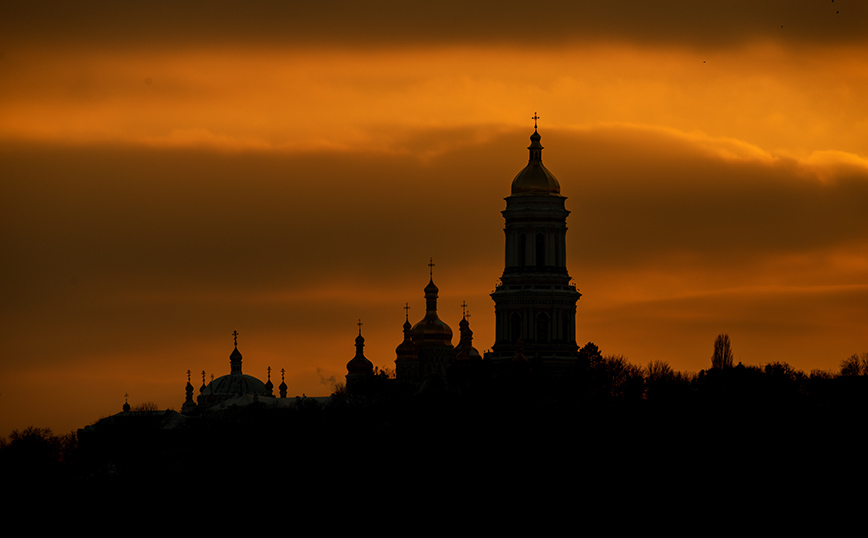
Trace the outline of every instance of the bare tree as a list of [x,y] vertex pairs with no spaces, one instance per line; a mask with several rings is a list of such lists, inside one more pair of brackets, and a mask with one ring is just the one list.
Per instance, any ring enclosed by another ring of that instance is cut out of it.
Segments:
[[136,405],[132,407],[131,411],[136,412],[153,412],[161,410],[159,406],[156,402],[151,401],[147,401]]
[[859,355],[854,353],[854,354],[848,357],[842,361],[840,369],[840,376],[858,376],[865,372],[863,362]]
[[651,361],[647,369],[647,379],[649,383],[667,382],[671,380],[675,377],[673,370],[666,362],[657,360],[659,361]]
[[730,339],[727,334],[719,334],[716,338],[714,344],[714,353],[712,357],[712,368],[717,368],[721,369],[726,368],[731,368],[733,365],[733,354]]

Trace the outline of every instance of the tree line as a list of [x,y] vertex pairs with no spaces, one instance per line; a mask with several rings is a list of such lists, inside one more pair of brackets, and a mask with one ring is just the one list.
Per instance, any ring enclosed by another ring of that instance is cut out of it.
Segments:
[[[664,361],[655,360],[641,367],[621,355],[607,354],[590,342],[580,348],[576,369],[560,380],[548,378],[531,364],[523,366],[516,377],[495,383],[484,379],[468,383],[431,382],[414,390],[392,383],[385,368],[367,395],[336,390],[326,405],[300,398],[292,409],[273,410],[252,406],[188,420],[181,428],[165,429],[171,410],[161,412],[153,402],[134,407],[129,419],[85,435],[80,431],[57,436],[48,428],[30,427],[0,438],[0,476],[9,481],[111,481],[120,476],[130,480],[194,469],[203,470],[240,457],[263,463],[291,458],[327,463],[345,458],[347,446],[368,457],[379,457],[380,451],[390,454],[392,465],[410,464],[422,457],[459,464],[472,452],[496,452],[506,445],[518,453],[535,454],[547,446],[579,446],[576,457],[600,457],[600,446],[615,452],[625,446],[666,447],[724,438],[735,447],[747,439],[789,446],[804,438],[843,441],[860,421],[868,402],[868,352],[845,357],[837,371],[801,371],[780,360],[759,366],[737,363],[730,338],[723,334],[715,339],[708,368],[695,373],[677,371]],[[394,446],[413,447],[396,453]]]

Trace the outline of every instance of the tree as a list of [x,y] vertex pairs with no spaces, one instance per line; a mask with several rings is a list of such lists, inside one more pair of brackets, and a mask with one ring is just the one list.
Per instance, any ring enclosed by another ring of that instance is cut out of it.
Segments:
[[716,338],[714,344],[714,352],[712,358],[712,368],[719,368],[717,369],[730,368],[733,366],[733,354],[730,339],[727,334],[719,334]]
[[131,408],[131,411],[136,412],[155,412],[161,410],[159,406],[156,402],[148,401],[136,405]]
[[647,380],[651,383],[665,383],[671,381],[674,377],[674,373],[671,367],[665,361],[651,361],[647,369]]
[[[859,355],[854,353],[854,354],[848,357],[842,361],[840,371],[840,376],[857,376],[865,373],[865,365]],[[862,355],[868,355],[867,353]]]
[[589,342],[578,351],[579,364],[586,369],[592,368],[599,364],[603,359],[600,349],[593,342]]
[[604,357],[595,367],[594,377],[600,391],[605,396],[617,399],[624,399],[635,400],[641,398],[644,390],[644,378],[642,368],[631,363],[622,355],[609,355]]

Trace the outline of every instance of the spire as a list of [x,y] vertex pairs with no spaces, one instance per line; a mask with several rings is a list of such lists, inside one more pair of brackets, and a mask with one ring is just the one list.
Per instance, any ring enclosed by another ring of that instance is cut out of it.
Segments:
[[426,305],[426,312],[436,312],[437,308],[437,301],[439,289],[437,287],[433,282],[433,258],[431,258],[429,264],[429,283],[424,290],[425,291]]
[[541,153],[544,148],[540,143],[541,137],[538,132],[538,121],[539,117],[536,112],[531,118],[534,122],[534,133],[530,136],[531,144],[528,148],[529,152],[528,165],[513,179],[511,191],[511,195],[534,195],[538,196],[559,195],[560,191],[559,183],[550,171],[548,171],[542,163]]
[[437,303],[439,288],[433,283],[433,269],[434,265],[432,257],[429,263],[429,284],[424,288],[426,303],[426,312],[424,318],[412,327],[412,334],[415,344],[424,340],[432,342],[438,341],[451,347],[452,332],[451,328],[439,319],[437,312]]
[[188,368],[187,373],[187,383],[185,388],[186,390],[186,401],[192,402],[192,398],[194,390],[194,388],[191,382],[191,372]]
[[271,372],[271,368],[269,365],[267,368],[267,381],[265,385],[265,387],[269,396],[273,396],[273,384],[270,378]]
[[413,335],[412,331],[412,327],[409,321],[409,306],[406,302],[404,307],[405,313],[405,321],[403,325],[403,340],[396,349],[397,359],[398,361],[416,357],[417,352],[417,348],[412,339]]
[[534,133],[530,136],[531,144],[528,148],[529,152],[529,163],[537,162],[541,164],[542,160],[541,153],[544,148],[540,142],[541,137],[537,131],[538,128],[537,121],[539,117],[535,111],[533,118],[530,118],[534,120]]
[[242,356],[237,347],[237,340],[238,332],[233,330],[234,343],[235,347],[233,351],[230,356],[230,374],[242,374],[242,369],[241,364],[242,360]]
[[459,323],[459,342],[453,351],[453,355],[456,360],[481,359],[479,352],[472,346],[473,333],[469,326],[468,318],[470,315],[467,311],[467,306],[466,301],[461,303],[462,309],[462,319]]
[[189,413],[195,410],[197,405],[193,398],[194,388],[191,382],[191,370],[187,369],[187,374],[186,395],[184,403],[182,405],[182,413]]
[[281,383],[278,388],[279,388],[281,398],[286,398],[287,394],[287,388],[288,388],[285,382],[285,369],[281,368]]
[[362,322],[359,320],[357,324],[359,327],[359,333],[355,340],[356,354],[347,364],[348,375],[368,375],[373,373],[373,364],[364,355],[363,349],[364,345],[364,338],[361,333]]

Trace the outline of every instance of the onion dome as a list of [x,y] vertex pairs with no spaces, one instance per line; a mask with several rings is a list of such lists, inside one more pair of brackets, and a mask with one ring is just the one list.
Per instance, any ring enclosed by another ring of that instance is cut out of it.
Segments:
[[359,329],[359,333],[355,340],[356,352],[355,356],[347,363],[347,367],[348,375],[373,375],[373,364],[364,355],[363,351],[364,343],[364,339],[361,333],[361,326]]
[[196,409],[196,404],[193,399],[194,387],[191,382],[191,372],[189,369],[187,372],[187,383],[185,389],[186,395],[184,403],[182,405],[182,413],[187,413],[191,412]]
[[268,393],[268,395],[273,396],[273,384],[270,378],[271,369],[270,365],[267,369],[267,380],[265,384],[265,387]]
[[541,153],[544,148],[540,142],[540,137],[535,124],[535,129],[530,138],[532,144],[528,147],[529,153],[529,161],[526,167],[517,174],[512,182],[511,195],[532,195],[537,196],[560,195],[559,183],[551,172],[542,164]]
[[414,344],[413,339],[412,327],[409,321],[408,314],[409,306],[405,305],[405,321],[403,325],[403,330],[404,338],[401,344],[398,345],[396,349],[396,353],[398,360],[417,357],[418,347]]
[[194,387],[193,386],[190,379],[191,373],[189,369],[187,372],[187,383],[185,388],[186,396],[186,401],[192,402],[193,398]]
[[281,369],[281,377],[282,381],[278,388],[279,388],[280,396],[282,398],[286,398],[288,388],[285,382],[285,369]]
[[412,327],[412,332],[413,340],[417,345],[423,342],[443,344],[451,346],[453,331],[446,323],[441,320],[437,314],[437,301],[439,289],[433,282],[433,276],[425,288],[426,308],[426,313],[424,318]]
[[459,325],[460,340],[453,353],[455,360],[472,360],[481,359],[479,352],[472,346],[472,331],[469,326],[469,322],[465,311]]
[[213,403],[244,395],[261,396],[270,396],[269,392],[263,382],[255,377],[242,374],[242,356],[237,347],[237,332],[233,333],[236,338],[235,347],[230,356],[230,374],[219,377],[211,381],[198,397],[200,405],[204,402]]

